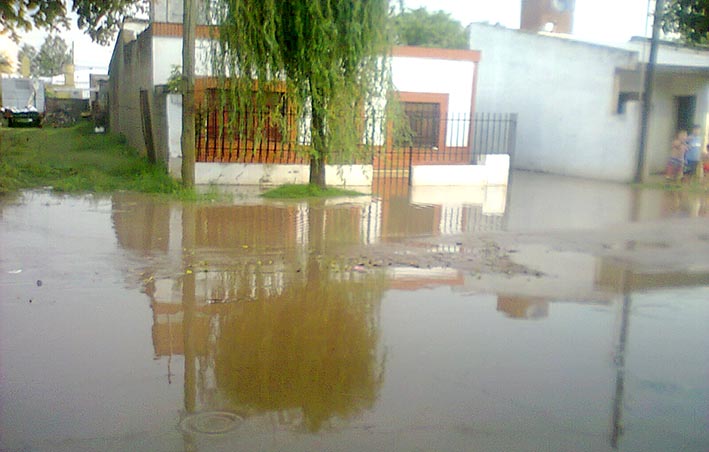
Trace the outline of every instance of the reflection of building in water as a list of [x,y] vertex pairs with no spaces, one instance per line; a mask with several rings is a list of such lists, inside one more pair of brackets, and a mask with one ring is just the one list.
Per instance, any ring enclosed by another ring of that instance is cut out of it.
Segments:
[[421,268],[400,267],[390,269],[387,273],[390,288],[402,290],[417,290],[422,288],[442,286],[462,286],[465,282],[462,271],[449,268],[429,268],[425,269]]
[[[596,285],[619,294],[662,288],[700,286],[709,285],[709,273],[705,271],[698,272],[682,271],[669,272],[656,269],[648,269],[644,271],[637,269],[632,269],[632,265],[627,264],[611,258],[601,258],[596,275]],[[687,259],[686,255],[678,258]],[[662,251],[661,246],[658,251]]]
[[[113,221],[120,245],[147,257],[148,268],[135,269],[136,278],[140,274],[153,311],[152,337],[156,357],[166,357],[168,368],[176,355],[184,356],[185,412],[229,410],[251,417],[266,416],[276,425],[302,428],[314,431],[341,418],[348,418],[374,405],[382,381],[384,358],[378,343],[378,304],[389,283],[384,273],[350,268],[337,259],[348,246],[376,243],[400,236],[450,234],[471,230],[470,220],[482,214],[479,206],[412,205],[407,198],[370,199],[353,197],[345,204],[311,203],[240,205],[229,206],[167,203],[127,193],[113,196]],[[409,289],[434,285],[459,285],[464,281],[460,272],[439,269],[412,271],[396,269],[392,284]],[[174,369],[168,369],[168,379],[172,379]]]
[[[286,286],[283,263],[268,265],[246,264],[237,270],[223,271],[202,271],[194,273],[194,283],[195,289],[194,298],[198,313],[193,328],[203,331],[196,336],[207,337],[203,333],[209,330],[209,323],[204,320],[218,312],[225,303],[249,302],[271,300],[282,295]],[[183,326],[182,285],[180,279],[162,278],[163,279],[150,280],[146,286],[146,293],[150,296],[153,313],[153,340],[156,356],[165,356],[183,353]]]
[[170,245],[170,218],[172,209],[170,204],[154,202],[145,202],[145,199],[126,194],[115,194],[112,199],[113,205],[112,218],[118,242],[124,248],[143,253],[153,251],[167,252]]
[[509,317],[519,319],[536,319],[548,317],[549,311],[549,301],[540,298],[517,296],[498,296],[497,301],[497,310],[505,313]]
[[[405,197],[392,196],[383,199],[364,197],[353,198],[340,205],[298,203],[279,205],[192,205],[194,216],[195,247],[217,250],[220,255],[226,251],[241,259],[253,253],[253,247],[283,256],[284,261],[290,262],[307,247],[312,250],[317,244],[310,243],[313,236],[326,248],[351,244],[371,244],[398,238],[427,235],[449,235],[503,229],[503,211],[485,212],[485,202],[471,195],[467,198],[481,201],[480,205],[462,203],[462,194],[456,198],[447,191],[441,191],[440,187],[431,192],[419,186],[417,192]],[[177,202],[172,204],[152,201],[134,195],[122,194],[113,197],[113,219],[118,239],[124,247],[146,253],[181,253],[183,246],[183,206]],[[428,203],[437,197],[448,198],[445,204]],[[498,197],[504,198],[504,193],[496,193]],[[485,193],[495,191],[490,187]]]
[[366,245],[377,243],[381,236],[381,229],[382,201],[378,199],[373,199],[370,203],[363,207],[361,214],[361,225],[360,229],[361,233],[361,242]]

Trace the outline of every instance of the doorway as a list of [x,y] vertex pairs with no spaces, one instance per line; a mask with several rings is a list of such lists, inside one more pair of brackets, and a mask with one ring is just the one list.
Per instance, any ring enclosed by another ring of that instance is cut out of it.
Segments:
[[685,130],[691,133],[692,125],[693,127],[696,108],[696,96],[677,96],[676,101],[677,109],[676,130]]

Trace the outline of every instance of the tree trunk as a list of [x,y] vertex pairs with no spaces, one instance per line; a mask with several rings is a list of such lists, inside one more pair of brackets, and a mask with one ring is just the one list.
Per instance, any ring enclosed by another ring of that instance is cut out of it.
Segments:
[[329,144],[326,127],[325,114],[321,106],[313,99],[311,102],[312,119],[311,128],[312,141],[314,152],[311,153],[310,162],[310,184],[314,184],[322,188],[326,188],[325,173],[325,163],[329,150],[328,148]]
[[183,18],[182,86],[182,133],[181,137],[182,159],[181,173],[183,186],[187,188],[193,188],[195,181],[195,104],[194,98],[195,42],[196,0],[183,0],[184,13]]
[[322,188],[326,188],[325,173],[325,161],[319,156],[311,156],[310,160],[310,164],[309,183],[316,185]]

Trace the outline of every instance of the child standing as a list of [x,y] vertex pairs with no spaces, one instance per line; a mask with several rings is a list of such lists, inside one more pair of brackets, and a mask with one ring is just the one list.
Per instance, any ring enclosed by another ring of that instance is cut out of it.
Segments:
[[692,134],[687,139],[687,146],[685,154],[685,166],[684,173],[689,179],[693,179],[697,174],[697,168],[701,160],[701,151],[702,137],[700,136],[701,128],[699,125],[693,125]]
[[669,180],[677,181],[682,177],[685,155],[687,148],[687,131],[683,130],[680,130],[673,141],[670,155],[666,169],[666,179]]

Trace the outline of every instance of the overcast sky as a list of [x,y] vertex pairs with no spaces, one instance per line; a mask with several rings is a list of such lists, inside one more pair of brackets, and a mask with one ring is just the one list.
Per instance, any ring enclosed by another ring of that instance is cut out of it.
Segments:
[[[645,35],[649,0],[576,0],[576,9],[574,17],[574,35],[581,39],[610,43],[626,41],[635,35]],[[520,19],[520,8],[521,0],[405,0],[405,7],[410,8],[426,7],[430,11],[443,10],[449,13],[464,25],[473,22],[487,21],[494,24],[499,23],[509,28],[518,28]],[[106,72],[112,51],[112,46],[104,47],[92,43],[88,37],[76,29],[61,34],[67,42],[75,42],[75,62],[78,69],[93,68],[95,72]],[[23,36],[23,40],[39,49],[46,33],[35,31]],[[2,48],[10,45],[6,42],[0,42]]]

